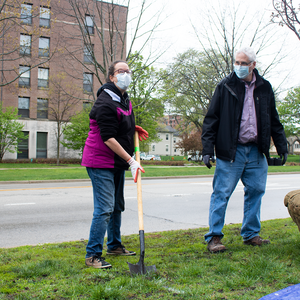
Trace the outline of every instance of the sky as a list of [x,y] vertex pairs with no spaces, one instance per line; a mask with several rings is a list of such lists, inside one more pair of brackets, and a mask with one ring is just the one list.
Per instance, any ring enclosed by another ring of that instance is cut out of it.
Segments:
[[[161,25],[151,40],[150,45],[144,52],[144,58],[151,52],[154,55],[166,51],[157,62],[155,66],[159,68],[164,68],[167,64],[172,62],[173,58],[182,53],[190,48],[194,48],[201,51],[201,46],[198,40],[195,32],[197,32],[203,43],[207,43],[203,36],[205,29],[209,30],[209,25],[208,16],[215,16],[216,13],[223,12],[227,22],[232,16],[234,10],[236,10],[237,32],[245,31],[244,40],[240,42],[241,46],[248,45],[254,31],[260,19],[270,32],[270,40],[267,47],[257,56],[258,65],[264,69],[278,53],[280,58],[279,62],[275,64],[275,69],[266,76],[273,86],[278,86],[287,77],[281,88],[284,92],[291,87],[300,86],[300,76],[298,75],[300,67],[300,42],[294,33],[290,30],[275,24],[269,24],[270,18],[272,11],[272,0],[252,0],[252,1],[240,0],[152,0],[150,7],[146,9],[145,16],[148,22],[143,29],[146,30],[151,28],[155,22],[157,14],[160,14]],[[222,42],[215,29],[209,33],[209,37],[215,35],[217,41]],[[132,0],[136,5],[136,9],[140,8],[139,4],[142,0]],[[129,18],[134,14],[134,8],[130,11]],[[257,52],[258,43],[253,47]],[[233,29],[228,25],[227,30],[231,31]],[[217,21],[212,24],[213,28]],[[139,48],[138,42],[135,47]]]

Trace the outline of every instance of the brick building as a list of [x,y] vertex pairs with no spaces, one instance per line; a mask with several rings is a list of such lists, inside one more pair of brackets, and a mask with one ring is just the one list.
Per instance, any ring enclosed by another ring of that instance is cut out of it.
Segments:
[[[2,31],[3,38],[0,46],[2,55],[2,59],[0,67],[1,73],[0,99],[3,107],[12,106],[16,107],[20,116],[20,122],[24,124],[23,130],[29,139],[19,143],[19,153],[6,153],[3,159],[30,158],[55,158],[57,153],[57,130],[58,120],[67,121],[73,114],[94,101],[98,89],[105,80],[105,74],[110,63],[117,59],[124,59],[126,47],[125,39],[127,7],[94,0],[85,1],[75,0],[46,1],[42,0],[20,1],[10,0],[8,1],[19,3],[19,6],[14,5],[13,12],[8,5],[5,13],[19,15],[17,22],[11,25],[6,32]],[[60,145],[60,157],[79,157],[78,153],[69,150]],[[117,22],[111,22],[114,17]],[[18,76],[17,80],[13,81]]]
[[164,125],[171,126],[173,128],[177,127],[182,121],[182,116],[180,115],[173,114],[169,115],[165,115],[163,118],[163,122],[166,124]]

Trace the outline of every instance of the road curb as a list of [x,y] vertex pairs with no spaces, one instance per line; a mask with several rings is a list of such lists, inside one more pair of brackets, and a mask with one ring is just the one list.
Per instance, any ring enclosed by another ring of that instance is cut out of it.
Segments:
[[[0,185],[5,184],[26,184],[43,183],[47,183],[68,182],[88,182],[91,180],[89,179],[62,179],[60,180],[39,180],[19,181],[0,181]],[[142,177],[142,180],[151,180],[166,179],[170,179],[191,178],[197,178],[212,177],[215,175],[189,175],[185,176],[170,176],[150,177]],[[271,172],[267,174],[269,175],[273,175],[292,174],[300,174],[300,172]],[[124,179],[127,181],[133,181],[133,179],[129,177]]]

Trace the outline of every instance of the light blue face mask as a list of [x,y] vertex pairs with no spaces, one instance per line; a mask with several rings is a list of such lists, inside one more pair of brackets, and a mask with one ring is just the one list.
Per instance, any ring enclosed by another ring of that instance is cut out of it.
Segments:
[[250,73],[249,70],[249,66],[234,65],[234,70],[238,78],[243,79],[247,77]]
[[131,75],[130,75],[125,72],[124,73],[120,74],[122,73],[117,74],[117,76],[116,76],[118,80],[118,82],[116,82],[116,84],[120,89],[125,90],[127,89],[131,82]]

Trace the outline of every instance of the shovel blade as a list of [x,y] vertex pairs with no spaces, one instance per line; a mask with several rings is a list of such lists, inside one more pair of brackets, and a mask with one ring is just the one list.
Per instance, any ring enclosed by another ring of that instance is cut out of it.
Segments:
[[154,265],[150,266],[146,266],[139,261],[139,263],[135,264],[132,264],[128,262],[129,269],[131,274],[144,274],[152,272],[157,272],[156,266]]

